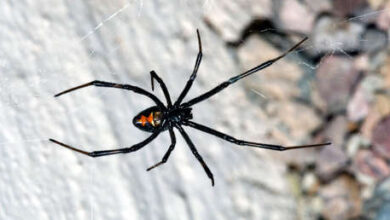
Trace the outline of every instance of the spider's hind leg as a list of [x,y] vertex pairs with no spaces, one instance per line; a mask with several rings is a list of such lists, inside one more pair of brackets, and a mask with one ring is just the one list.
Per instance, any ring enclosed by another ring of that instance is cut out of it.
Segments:
[[329,145],[331,144],[330,142],[317,144],[304,145],[294,146],[284,147],[286,146],[268,144],[253,142],[242,140],[237,139],[231,136],[218,131],[203,125],[196,123],[192,121],[182,121],[183,125],[189,126],[196,129],[215,136],[223,139],[229,142],[242,146],[247,146],[261,148],[272,150],[281,151],[296,149],[304,148],[317,147]]
[[174,132],[172,128],[170,128],[169,131],[171,139],[171,144],[168,150],[163,157],[161,161],[152,166],[147,169],[147,171],[151,171],[150,170],[159,166],[167,162],[168,159],[171,153],[174,149],[175,148],[176,140]]
[[187,134],[184,130],[180,125],[176,125],[176,127],[180,132],[194,155],[201,164],[205,171],[207,175],[211,180],[212,186],[214,186],[214,180],[212,172],[210,170],[207,165],[204,161],[202,157],[198,152],[193,143]]
[[149,143],[158,136],[160,132],[158,131],[159,132],[154,132],[153,134],[143,141],[132,146],[131,147],[123,148],[108,150],[96,151],[88,152],[63,143],[53,139],[49,139],[49,141],[69,149],[88,156],[93,157],[108,156],[108,155],[124,153],[128,153],[136,151],[140,149]]

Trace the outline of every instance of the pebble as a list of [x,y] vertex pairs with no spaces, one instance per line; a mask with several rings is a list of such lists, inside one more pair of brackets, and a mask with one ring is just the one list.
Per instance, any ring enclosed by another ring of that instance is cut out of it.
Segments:
[[280,9],[280,13],[278,13],[280,16],[281,27],[288,31],[292,31],[306,33],[310,33],[314,24],[315,16],[312,10],[309,9],[306,4],[302,4],[302,2],[297,0],[286,0],[282,2],[282,6]]
[[350,95],[350,92],[356,83],[359,77],[359,73],[354,68],[352,60],[346,57],[336,56],[331,56],[324,59],[317,71],[317,76],[316,80],[320,96],[322,97],[327,104],[327,108],[329,113],[339,112],[346,109]]
[[[300,92],[297,84],[304,74],[297,62],[290,59],[295,55],[291,53],[288,58],[279,61],[273,65],[250,77],[250,79],[241,81],[248,87],[260,92],[270,100],[287,100],[293,97],[299,96]],[[238,55],[240,63],[242,63],[243,69],[249,69],[259,64],[259,62],[264,62],[280,55],[282,51],[280,51],[258,36],[252,35],[247,40],[238,50]]]
[[380,180],[385,178],[389,176],[390,174],[390,169],[385,160],[381,157],[375,154],[372,151],[365,149],[358,151],[354,159],[353,165],[356,171],[369,176],[377,180]]
[[303,176],[302,183],[302,188],[303,192],[307,193],[311,195],[315,194],[318,190],[320,186],[320,185],[319,181],[317,177],[314,173],[310,172],[308,172]]
[[363,88],[359,86],[353,95],[348,104],[347,109],[347,115],[349,120],[352,121],[357,122],[364,119],[368,114],[371,105],[370,101],[369,96]]
[[386,220],[390,219],[390,177],[378,184],[374,192],[373,197],[366,202],[365,203],[363,209],[363,211],[368,219],[382,220]]
[[367,1],[365,0],[334,0],[333,3],[333,7],[334,13],[343,18],[351,15],[356,14],[356,12],[360,11],[365,8],[366,8],[366,5]]
[[359,185],[354,179],[347,175],[342,175],[336,179],[327,185],[326,185],[320,189],[319,194],[323,201],[324,206],[322,210],[322,214],[326,219],[333,220],[342,220],[351,218],[356,217],[360,214],[362,202],[360,195],[360,190]]
[[387,45],[388,41],[387,39],[388,37],[386,32],[373,27],[372,28],[368,28],[363,34],[361,39],[365,39],[362,42],[362,47],[363,51],[364,51],[372,53],[385,49]]
[[319,53],[339,53],[341,54],[347,51],[356,51],[360,50],[361,46],[361,35],[364,31],[364,27],[363,24],[356,22],[344,22],[334,17],[328,16],[321,16],[317,21],[313,30],[313,35],[312,37],[315,50],[313,55],[317,55]]
[[[214,31],[220,35],[223,40],[229,42],[236,41],[240,38],[241,32],[245,26],[249,25],[255,16],[256,17],[267,18],[272,17],[273,12],[272,7],[272,0],[250,0],[246,1],[205,1],[203,10],[210,13],[204,13],[204,20]],[[253,32],[260,32],[265,30],[253,30]],[[238,16],[231,16],[233,15],[240,15]]]
[[359,149],[364,148],[368,148],[370,144],[369,140],[365,139],[362,135],[358,134],[353,134],[355,135],[350,136],[347,142],[347,154],[349,158],[354,158]]
[[388,1],[386,5],[382,8],[386,9],[382,11],[379,15],[376,23],[379,28],[385,31],[389,31],[390,27],[390,11],[388,10],[390,7],[390,2]]
[[387,159],[390,159],[390,116],[388,116],[381,121],[374,127],[372,136],[372,140],[373,148],[378,154]]

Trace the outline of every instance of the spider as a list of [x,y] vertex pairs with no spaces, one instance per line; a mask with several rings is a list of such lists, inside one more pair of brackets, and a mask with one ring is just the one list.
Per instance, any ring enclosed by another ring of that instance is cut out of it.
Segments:
[[279,145],[267,144],[247,141],[238,139],[206,126],[192,121],[192,106],[213,96],[239,80],[270,66],[297,48],[308,38],[306,37],[287,51],[277,57],[267,61],[247,71],[237,75],[223,82],[212,89],[190,100],[183,103],[183,100],[190,89],[196,77],[202,58],[202,49],[201,38],[198,29],[197,32],[198,45],[199,49],[193,71],[183,90],[176,101],[172,103],[168,90],[165,84],[155,71],[150,71],[151,79],[151,87],[154,92],[154,79],[158,82],[166,99],[167,105],[165,105],[153,94],[139,87],[127,84],[121,84],[95,80],[66,90],[55,95],[54,97],[58,97],[62,95],[88,86],[107,87],[129,90],[152,99],[156,105],[148,108],[142,111],[132,119],[134,126],[146,132],[152,133],[150,136],[141,142],[129,147],[109,150],[105,150],[88,152],[63,143],[53,139],[48,140],[69,149],[91,157],[98,157],[122,153],[128,153],[136,151],[142,148],[148,144],[164,131],[169,131],[171,144],[161,161],[146,169],[149,171],[167,162],[171,152],[175,149],[176,139],[174,129],[175,128],[180,132],[195,157],[199,161],[211,182],[214,187],[214,180],[213,175],[188,135],[183,126],[188,126],[223,139],[234,144],[280,151],[303,148],[323,146],[332,144],[330,142],[326,143],[296,146],[286,147]]

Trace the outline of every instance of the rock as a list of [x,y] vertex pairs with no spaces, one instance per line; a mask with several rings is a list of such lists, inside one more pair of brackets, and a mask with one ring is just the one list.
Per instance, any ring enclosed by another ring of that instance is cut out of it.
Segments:
[[320,185],[319,181],[317,177],[314,173],[310,172],[308,172],[303,176],[302,183],[302,189],[304,193],[307,193],[311,195],[315,194],[318,190],[320,186]]
[[316,162],[316,172],[317,174],[322,180],[327,181],[334,177],[337,174],[346,167],[348,160],[347,156],[346,155],[342,150],[341,148],[334,144],[332,144],[332,146],[325,147],[320,151],[319,156]]
[[366,92],[368,94],[374,94],[374,93],[382,90],[385,89],[385,84],[382,76],[372,74],[365,77],[361,80],[360,85]]
[[315,50],[312,51],[313,55],[319,52],[326,53],[342,53],[346,51],[357,51],[361,49],[361,35],[364,31],[364,27],[361,23],[353,22],[341,22],[337,19],[330,16],[323,16],[318,19],[313,30],[313,37],[312,37]]
[[363,88],[359,86],[348,103],[347,110],[348,119],[351,121],[357,122],[364,119],[367,115],[371,106],[370,103],[370,98],[369,96]]
[[376,108],[371,108],[360,129],[362,134],[366,139],[371,140],[372,138],[372,132],[377,123],[381,120],[382,117]]
[[356,14],[361,11],[367,9],[367,1],[365,0],[353,0],[353,3],[347,0],[334,0],[333,3],[333,9],[335,13],[336,14],[341,18],[342,18]]
[[388,1],[386,0],[368,0],[368,2],[370,6],[370,8],[372,8],[374,10],[380,10],[382,6],[383,8],[383,5],[386,9],[386,4],[384,4]]
[[320,118],[313,109],[306,105],[294,102],[278,102],[279,109],[278,107],[275,117],[279,119],[287,129],[288,136],[292,137],[292,139],[301,140],[306,138],[308,134],[320,126],[321,122]]
[[281,24],[280,25],[284,30],[288,31],[299,32],[307,34],[310,33],[314,24],[315,15],[314,15],[312,10],[309,9],[306,5],[301,2],[297,0],[286,0],[282,2],[282,6],[279,13],[280,19]]
[[328,140],[330,140],[334,146],[339,147],[337,148],[342,148],[343,146],[348,127],[348,122],[345,116],[343,115],[338,115],[333,119],[331,120],[325,129],[324,133]]
[[[47,139],[53,138],[86,150],[101,150],[131,146],[146,139],[150,134],[140,131],[130,124],[136,113],[154,104],[149,98],[125,90],[91,87],[55,99],[53,95],[61,91],[96,79],[139,86],[165,100],[157,83],[154,92],[150,86],[150,70],[154,69],[165,82],[173,99],[177,98],[191,74],[198,49],[196,31],[198,27],[202,38],[204,56],[196,79],[185,101],[206,91],[242,70],[233,55],[235,51],[227,47],[224,40],[204,23],[203,17],[223,15],[221,27],[239,32],[252,15],[246,13],[248,9],[254,9],[252,3],[257,3],[257,10],[267,8],[262,0],[229,2],[222,1],[224,13],[217,13],[218,1],[186,1],[176,0],[167,2],[143,1],[58,1],[43,0],[26,2],[18,1],[0,1],[0,66],[7,66],[0,69],[0,219],[113,219],[117,220],[134,219],[248,219],[287,219],[295,215],[294,202],[285,179],[284,164],[277,160],[258,156],[271,154],[267,150],[237,146],[190,128],[185,129],[215,176],[215,186],[213,188],[202,167],[194,157],[179,132],[175,131],[177,142],[176,147],[167,163],[149,172],[145,169],[159,161],[170,146],[169,134],[164,133],[137,152],[93,159],[50,143]],[[262,132],[269,119],[259,120],[257,103],[248,101],[242,83],[238,83],[193,108],[194,121],[215,127],[238,138],[256,141],[272,142]],[[15,100],[15,105],[8,102],[11,98]],[[224,119],[230,123],[221,124]]]
[[[336,7],[343,15],[350,12],[356,17],[350,20],[323,16],[313,19],[325,11],[333,12],[333,0],[240,0],[234,1],[212,0],[188,1],[58,1],[43,0],[39,1],[0,1],[0,128],[0,219],[152,219],[301,219],[302,201],[309,197],[316,207],[308,219],[317,219],[322,212],[325,219],[348,218],[356,211],[354,203],[361,199],[350,195],[357,189],[355,181],[343,175],[330,182],[344,167],[345,118],[335,118],[325,132],[336,144],[327,147],[281,152],[238,146],[190,128],[185,128],[214,175],[216,186],[212,187],[202,168],[178,132],[176,149],[166,164],[147,173],[145,169],[160,160],[171,143],[166,132],[137,153],[94,159],[48,143],[47,139],[52,137],[87,150],[99,150],[130,146],[143,140],[149,135],[131,126],[131,118],[140,111],[153,104],[149,99],[127,91],[115,89],[87,88],[56,99],[52,98],[56,92],[96,79],[135,85],[151,91],[149,70],[154,69],[165,82],[174,100],[180,94],[192,70],[198,50],[196,28],[200,30],[203,46],[203,58],[198,75],[186,99],[192,98],[212,88],[219,83],[266,60],[280,55],[283,49],[300,40],[299,33],[286,32],[286,29],[309,33],[310,39],[295,51],[269,68],[237,83],[215,96],[194,107],[194,120],[240,139],[259,142],[288,144],[321,142],[321,140],[310,141],[310,133],[323,124],[321,115],[312,107],[308,97],[317,92],[319,102],[331,109],[330,114],[346,108],[349,87],[356,71],[376,77],[378,69],[384,75],[366,83],[368,87],[382,80],[384,85],[390,86],[389,68],[381,63],[388,62],[385,53],[366,53],[367,58],[358,68],[353,58],[341,59],[337,56],[320,60],[321,94],[312,83],[315,68],[310,61],[324,54],[359,51],[364,44],[361,38],[366,26],[359,22],[367,17],[378,19],[377,25],[384,30],[388,29],[387,21],[378,20],[383,11],[357,15],[361,9],[359,0],[348,8]],[[301,162],[300,169],[305,170],[308,160],[313,166],[319,151],[330,148],[330,155],[322,155],[318,166],[330,180],[323,190],[317,171],[310,170],[303,178],[304,195],[295,199],[286,180],[286,160],[279,160],[275,154]],[[365,122],[370,133],[387,110],[383,93],[372,98],[373,103],[368,113],[353,115]],[[227,42],[241,40],[242,30],[261,21],[276,29],[253,28],[247,32],[281,33],[269,38],[246,38],[239,48],[227,46]],[[264,103],[251,100],[252,88],[266,95]],[[321,66],[327,60],[337,60],[334,68]],[[376,216],[387,216],[383,212],[388,206],[376,210]],[[165,99],[158,86],[152,93]],[[371,32],[367,37],[383,37]],[[384,87],[371,92],[388,91]],[[272,111],[263,112],[263,104]],[[328,161],[331,168],[322,168]],[[303,95],[302,84],[308,91]],[[314,21],[316,28],[311,30]]]
[[332,1],[328,0],[304,0],[305,4],[309,8],[315,12],[317,14],[326,11],[331,11],[332,9]]
[[375,108],[378,112],[381,118],[382,118],[386,117],[390,115],[390,96],[385,94],[377,94],[375,98]]
[[354,159],[353,166],[355,167],[356,171],[369,176],[377,180],[380,180],[385,178],[389,176],[390,174],[390,169],[385,160],[381,157],[373,153],[372,151],[368,150],[359,150],[356,155]]
[[376,23],[379,28],[385,31],[388,31],[390,28],[390,13],[388,9],[390,8],[390,2],[386,2],[383,7],[384,9],[385,10],[381,11],[377,19],[377,21]]
[[317,75],[316,81],[320,95],[324,99],[327,104],[328,112],[338,112],[346,109],[347,104],[350,96],[350,92],[354,86],[358,79],[359,74],[354,68],[351,59],[343,57],[338,56],[326,57],[318,68],[316,77]]
[[[279,61],[273,65],[263,70],[255,75],[251,76],[250,80],[243,80],[247,87],[260,91],[266,97],[271,101],[275,100],[285,100],[299,96],[300,91],[298,85],[297,85],[299,81],[304,74],[297,62],[290,60],[294,56],[294,52],[287,57]],[[241,63],[242,63],[243,69],[247,69],[252,68],[260,63],[279,56],[282,52],[277,49],[258,36],[253,35],[238,49],[238,56]]]
[[383,76],[384,82],[383,81],[383,86],[387,88],[390,88],[390,57],[388,54],[383,61],[381,66],[380,69],[381,76]]
[[[268,18],[272,17],[272,0],[256,0],[242,1],[228,2],[219,0],[221,1],[206,1],[203,8],[211,13],[204,13],[204,18],[209,25],[218,33],[219,33],[224,41],[232,42],[237,40],[245,26],[247,26],[255,17]],[[260,32],[265,30],[252,30],[255,32]],[[241,16],[230,16],[233,14],[239,15]]]
[[353,134],[355,135],[350,136],[347,142],[347,153],[349,158],[354,158],[356,154],[360,148],[368,148],[370,144],[369,140],[365,139],[362,135],[358,134]]
[[390,212],[389,214],[390,208],[390,177],[378,184],[371,199],[367,200],[365,203],[363,208],[364,216],[368,218],[369,219],[381,220],[385,220],[390,219]]
[[380,155],[385,158],[390,159],[390,116],[388,116],[381,121],[374,127],[372,137],[372,142],[374,150]]
[[365,40],[362,43],[362,49],[363,51],[372,53],[380,51],[387,47],[388,42],[388,38],[387,33],[383,31],[373,27],[371,28],[366,29],[361,38]]
[[383,203],[379,210],[378,211],[377,215],[375,219],[376,220],[386,220],[390,219],[390,201],[386,201],[388,202]]
[[342,175],[327,185],[326,185],[320,189],[319,194],[324,203],[324,207],[322,210],[322,214],[326,219],[333,220],[342,220],[351,218],[356,217],[360,214],[361,209],[362,201],[360,197],[360,191],[359,184],[355,180],[350,177],[346,175]]
[[325,129],[324,134],[325,137],[332,142],[333,145],[322,148],[320,152],[319,157],[316,162],[316,172],[322,180],[328,180],[345,168],[348,161],[348,158],[346,154],[343,149],[344,141],[345,136],[347,131],[347,122],[345,116],[338,116],[330,122],[330,125]]

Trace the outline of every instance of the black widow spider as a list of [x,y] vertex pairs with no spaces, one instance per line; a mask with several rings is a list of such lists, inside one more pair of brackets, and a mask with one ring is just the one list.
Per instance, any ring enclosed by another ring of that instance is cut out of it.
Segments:
[[326,143],[286,147],[282,146],[252,142],[237,139],[231,136],[215,130],[206,126],[191,121],[192,117],[191,108],[194,105],[211,97],[239,80],[265,68],[268,67],[294,50],[308,38],[306,37],[290,49],[281,55],[273,59],[267,61],[249,70],[231,78],[212,89],[186,102],[182,102],[195,80],[202,57],[202,48],[200,35],[198,29],[197,31],[199,50],[193,71],[183,90],[177,100],[172,104],[169,93],[165,84],[155,71],[151,71],[151,87],[154,92],[154,80],[156,80],[160,85],[167,102],[167,107],[153,94],[139,87],[127,84],[120,84],[96,80],[64,91],[55,95],[57,97],[75,90],[90,86],[107,87],[129,90],[142,95],[149,97],[155,102],[156,106],[151,107],[144,110],[134,117],[133,122],[134,126],[144,131],[153,133],[148,138],[130,147],[109,150],[95,151],[89,152],[76,148],[53,139],[49,139],[50,141],[77,152],[93,157],[98,157],[121,153],[128,153],[136,151],[140,149],[152,141],[162,132],[168,130],[171,138],[171,144],[161,161],[150,167],[146,170],[148,171],[166,162],[175,147],[176,140],[173,128],[178,129],[194,155],[203,167],[207,175],[211,180],[212,186],[214,186],[214,180],[213,175],[201,156],[198,152],[190,138],[183,128],[182,125],[191,127],[212,135],[216,136],[232,143],[239,145],[262,148],[279,151],[328,145],[332,143]]

